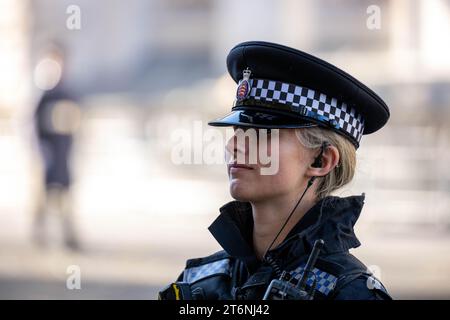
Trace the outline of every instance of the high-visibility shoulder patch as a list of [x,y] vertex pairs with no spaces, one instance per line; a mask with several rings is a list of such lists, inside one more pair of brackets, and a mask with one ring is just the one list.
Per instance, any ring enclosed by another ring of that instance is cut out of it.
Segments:
[[[315,279],[316,283],[316,290],[320,292],[325,295],[327,295],[333,290],[336,285],[337,281],[337,277],[324,271],[317,268],[313,268],[312,272],[307,278],[306,285],[310,287],[312,286]],[[305,264],[304,264],[289,272],[292,276],[298,280],[303,276]]]
[[183,282],[192,283],[196,282],[207,277],[215,275],[222,275],[220,274],[230,275],[231,268],[230,263],[230,259],[227,258],[197,266],[185,269],[183,275]]

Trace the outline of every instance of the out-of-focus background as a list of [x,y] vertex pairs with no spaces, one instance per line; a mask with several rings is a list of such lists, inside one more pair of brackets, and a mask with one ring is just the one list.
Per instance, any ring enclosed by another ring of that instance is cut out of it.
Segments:
[[[446,0],[344,0],[246,0],[136,0],[122,1],[100,0],[0,0],[0,299],[59,298],[63,299],[124,298],[155,299],[158,288],[177,278],[187,258],[204,256],[220,249],[206,228],[217,216],[219,207],[230,200],[224,164],[176,165],[173,160],[174,132],[198,133],[201,140],[207,129],[206,121],[222,114],[231,108],[236,87],[226,73],[225,57],[233,45],[245,40],[264,40],[282,43],[312,53],[339,66],[378,92],[390,106],[391,118],[387,126],[378,133],[364,137],[358,153],[358,170],[353,183],[336,194],[343,195],[366,193],[366,203],[356,231],[363,245],[352,252],[374,269],[395,298],[450,298],[450,1]],[[81,289],[68,290],[67,281],[74,271],[81,271]],[[201,156],[208,144],[185,140],[183,145]]]

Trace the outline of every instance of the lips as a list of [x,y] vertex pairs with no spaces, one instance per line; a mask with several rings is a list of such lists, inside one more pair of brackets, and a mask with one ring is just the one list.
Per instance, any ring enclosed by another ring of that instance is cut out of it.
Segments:
[[251,167],[243,164],[231,163],[229,164],[228,165],[228,169],[230,173],[235,172],[246,170],[251,170],[255,169]]

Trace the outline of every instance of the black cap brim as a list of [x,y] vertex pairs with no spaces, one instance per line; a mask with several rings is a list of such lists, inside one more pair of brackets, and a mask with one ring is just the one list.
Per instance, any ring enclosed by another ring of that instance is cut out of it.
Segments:
[[208,122],[208,125],[220,127],[231,126],[274,129],[279,128],[279,129],[294,128],[309,128],[318,126],[317,124],[309,121],[277,113],[273,113],[252,108],[256,110],[242,109],[235,109],[230,113],[218,119]]

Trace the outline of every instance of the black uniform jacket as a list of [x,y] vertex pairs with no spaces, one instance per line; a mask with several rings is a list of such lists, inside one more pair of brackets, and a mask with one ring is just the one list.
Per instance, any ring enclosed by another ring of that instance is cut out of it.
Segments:
[[341,299],[366,300],[391,299],[381,282],[370,273],[365,265],[349,253],[349,249],[358,247],[360,243],[354,233],[353,227],[361,212],[364,202],[364,193],[360,196],[340,197],[329,196],[317,202],[304,216],[290,232],[281,245],[267,252],[273,263],[262,262],[256,258],[253,250],[252,241],[253,218],[250,204],[246,202],[233,201],[221,207],[219,216],[208,228],[224,250],[203,258],[191,259],[187,261],[186,268],[177,280],[189,285],[193,299],[224,300],[230,299],[257,300],[262,299],[271,280],[278,277],[280,271],[285,271],[298,279],[303,273],[303,269],[316,239],[323,239],[325,243],[314,269],[307,281],[308,287],[316,280],[316,288],[314,299]]

